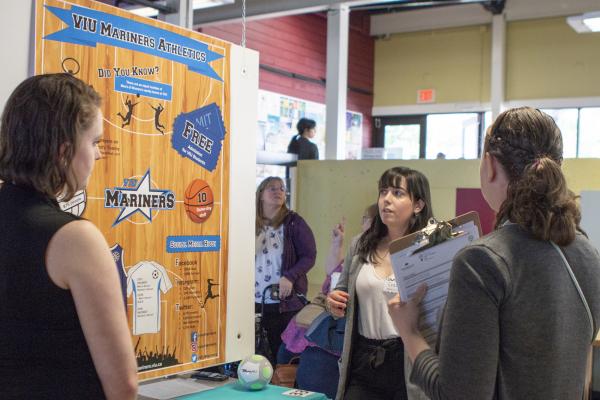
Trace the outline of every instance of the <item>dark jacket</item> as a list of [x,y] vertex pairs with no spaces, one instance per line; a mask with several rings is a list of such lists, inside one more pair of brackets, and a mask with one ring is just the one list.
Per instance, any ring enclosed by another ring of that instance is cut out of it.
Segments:
[[318,160],[319,156],[318,147],[308,139],[300,135],[296,135],[292,137],[292,138],[288,146],[287,152],[293,154],[297,154],[299,160]]
[[439,355],[430,350],[423,351],[416,358],[411,380],[421,386],[432,399],[496,399],[500,400],[581,399],[583,394],[588,354],[593,337],[597,334],[600,317],[600,255],[587,238],[578,233],[572,243],[562,248],[589,306],[594,322],[593,333],[582,301],[559,254],[549,242],[538,240],[517,224],[502,227],[466,247],[455,257],[451,272],[447,302],[442,322],[439,349]]
[[[293,292],[306,295],[308,287],[307,272],[314,266],[316,258],[316,243],[311,229],[301,216],[291,210],[284,220],[284,244],[282,258],[282,275],[288,279],[293,283]],[[302,308],[305,304],[295,294],[280,301],[280,312],[295,311]]]

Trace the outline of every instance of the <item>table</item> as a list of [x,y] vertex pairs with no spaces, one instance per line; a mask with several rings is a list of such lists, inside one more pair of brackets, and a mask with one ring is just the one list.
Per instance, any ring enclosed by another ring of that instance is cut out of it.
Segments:
[[281,394],[292,389],[285,387],[281,387],[273,385],[269,385],[264,389],[256,391],[247,390],[236,382],[233,382],[214,389],[177,398],[177,400],[244,400],[248,399],[273,400],[297,399],[310,400],[328,400],[325,395],[318,393],[314,393],[306,397],[292,397]]

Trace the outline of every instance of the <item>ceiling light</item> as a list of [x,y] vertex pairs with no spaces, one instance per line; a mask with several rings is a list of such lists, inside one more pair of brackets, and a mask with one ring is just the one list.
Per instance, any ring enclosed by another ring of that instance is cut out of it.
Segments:
[[600,32],[600,12],[596,12],[598,13],[594,13],[593,17],[591,12],[589,16],[586,16],[586,14],[584,14],[583,23],[593,32]]
[[[212,7],[220,6],[230,4],[234,4],[235,0],[193,0],[193,9],[202,9]],[[129,8],[128,11],[140,16],[152,18],[158,16],[159,12],[157,9],[150,7],[140,7],[138,8]]]
[[127,10],[132,13],[143,17],[147,17],[149,18],[158,16],[159,13],[158,10],[150,7],[142,7],[138,8],[132,8]]
[[225,5],[228,4],[234,4],[234,0],[193,0],[193,8],[196,9],[200,9],[212,7]]
[[600,12],[592,12],[581,15],[567,17],[567,22],[575,31],[579,33],[600,32]]

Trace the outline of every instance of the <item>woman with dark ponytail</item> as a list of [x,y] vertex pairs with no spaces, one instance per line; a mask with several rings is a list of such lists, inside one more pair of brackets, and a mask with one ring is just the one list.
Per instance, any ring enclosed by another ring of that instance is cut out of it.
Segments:
[[288,153],[296,154],[299,160],[319,160],[318,146],[309,140],[314,138],[316,134],[316,123],[314,120],[306,118],[301,118],[296,125],[298,133],[292,137],[288,146]]
[[462,250],[454,259],[446,308],[442,322],[437,354],[430,349],[418,332],[417,323],[418,307],[426,288],[405,304],[395,297],[389,304],[389,311],[414,366],[411,381],[417,384],[433,399],[579,399],[583,397],[588,353],[600,320],[600,256],[580,229],[580,211],[574,194],[568,189],[562,170],[562,140],[560,131],[551,117],[539,110],[525,107],[504,111],[486,133],[480,171],[482,191],[487,202],[497,213],[496,230]]

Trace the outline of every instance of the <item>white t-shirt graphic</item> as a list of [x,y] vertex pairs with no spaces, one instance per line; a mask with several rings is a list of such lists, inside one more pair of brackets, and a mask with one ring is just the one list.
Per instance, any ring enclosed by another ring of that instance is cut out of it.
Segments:
[[141,261],[129,269],[127,281],[127,298],[133,293],[133,334],[138,335],[149,333],[156,333],[160,331],[160,292],[165,293],[172,288],[172,284],[167,275],[165,268],[156,262],[150,261]]

